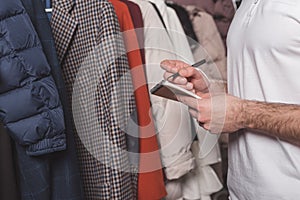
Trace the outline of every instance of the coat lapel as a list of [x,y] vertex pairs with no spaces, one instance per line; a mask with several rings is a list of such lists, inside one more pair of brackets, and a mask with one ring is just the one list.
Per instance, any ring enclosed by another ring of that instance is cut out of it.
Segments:
[[75,4],[75,0],[55,0],[57,1],[53,1],[53,12],[51,20],[51,24],[57,50],[57,52],[60,63],[62,63],[70,43],[73,37],[77,27],[78,23],[73,17],[71,14],[71,12]]

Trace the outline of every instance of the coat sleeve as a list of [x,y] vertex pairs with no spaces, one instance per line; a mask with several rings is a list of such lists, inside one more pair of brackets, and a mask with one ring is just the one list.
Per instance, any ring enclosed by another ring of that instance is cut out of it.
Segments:
[[[62,150],[66,149],[66,142],[63,112],[59,97],[54,80],[50,74],[50,68],[41,47],[39,39],[24,8],[20,5],[13,5],[17,2],[6,1],[3,8],[1,7],[0,12],[8,12],[0,21],[0,41],[1,45],[0,52],[0,78],[1,82],[0,89],[0,119],[10,135],[15,141],[18,144],[26,147],[27,154],[35,156]],[[18,11],[11,10],[11,6]]]

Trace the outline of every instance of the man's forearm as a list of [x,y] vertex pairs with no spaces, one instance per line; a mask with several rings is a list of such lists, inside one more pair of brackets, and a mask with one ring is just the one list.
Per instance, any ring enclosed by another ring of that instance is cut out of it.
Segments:
[[242,112],[243,126],[246,128],[256,129],[264,131],[272,135],[284,140],[298,144],[300,144],[300,105],[285,104],[277,103],[268,103],[253,101],[244,100],[242,104]]

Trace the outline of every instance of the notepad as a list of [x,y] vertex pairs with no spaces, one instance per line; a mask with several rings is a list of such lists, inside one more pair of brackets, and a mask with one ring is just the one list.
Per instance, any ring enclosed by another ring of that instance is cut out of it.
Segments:
[[162,81],[153,87],[150,91],[152,94],[169,99],[176,101],[178,101],[177,97],[178,95],[183,96],[187,96],[192,97],[197,99],[201,99],[201,97],[192,92],[181,87],[166,80],[162,80]]

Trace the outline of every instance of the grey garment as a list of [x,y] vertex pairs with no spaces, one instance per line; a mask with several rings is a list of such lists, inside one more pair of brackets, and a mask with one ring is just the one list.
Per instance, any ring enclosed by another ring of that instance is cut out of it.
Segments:
[[76,146],[85,193],[87,199],[134,199],[136,195],[137,173],[134,173],[127,154],[126,133],[127,124],[131,114],[135,107],[132,82],[125,50],[116,14],[111,4],[103,0],[57,0],[53,2],[53,11],[51,23],[59,59],[66,84],[69,103],[72,107],[72,112],[74,119]]
[[15,161],[11,139],[1,124],[0,126],[0,178],[0,199],[5,200],[19,200],[20,198],[20,192],[19,188],[17,184],[17,178],[15,168]]

